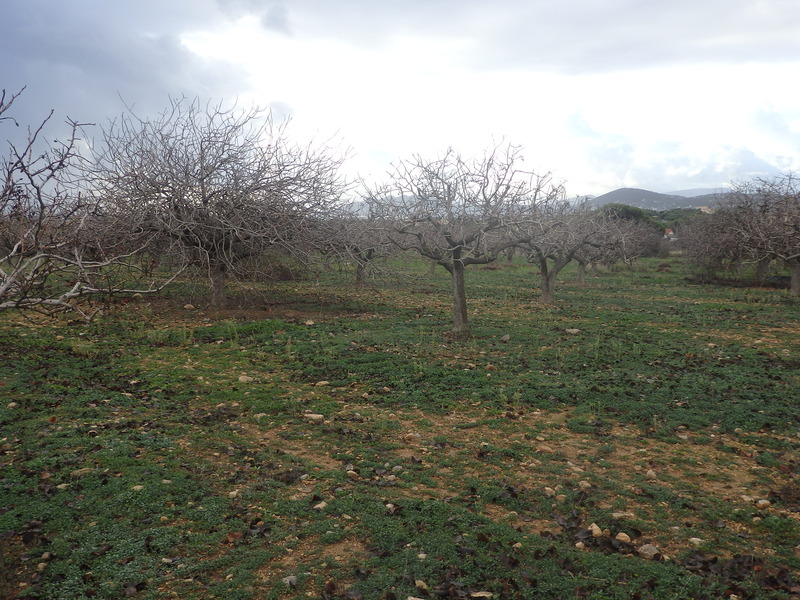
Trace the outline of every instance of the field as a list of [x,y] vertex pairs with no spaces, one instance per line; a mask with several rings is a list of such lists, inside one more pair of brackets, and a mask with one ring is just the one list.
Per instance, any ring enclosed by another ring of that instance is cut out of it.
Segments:
[[0,313],[0,597],[23,599],[143,598],[224,599],[590,598],[594,599],[797,598],[800,591],[800,302],[783,290],[689,284],[680,258],[670,258],[671,271],[658,271],[659,259],[587,277],[586,286],[563,274],[552,307],[537,303],[536,279],[528,265],[502,263],[467,270],[472,339],[451,339],[447,273],[426,277],[424,264],[404,277],[366,287],[353,286],[348,274],[331,273],[313,281],[271,284],[242,308],[208,311],[196,288],[176,289],[162,297],[119,300],[91,323]]

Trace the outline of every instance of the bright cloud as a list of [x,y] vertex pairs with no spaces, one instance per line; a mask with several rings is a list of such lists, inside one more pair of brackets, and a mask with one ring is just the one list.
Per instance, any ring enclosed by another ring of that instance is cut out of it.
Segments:
[[450,147],[473,154],[502,139],[524,146],[528,167],[551,172],[575,194],[600,193],[625,185],[662,190],[722,186],[734,179],[800,168],[800,40],[800,6],[792,0],[676,0],[667,4],[625,0],[567,0],[557,3],[534,3],[515,0],[420,0],[402,4],[311,0],[175,0],[169,3],[32,0],[9,0],[15,19],[8,34],[0,38],[0,61],[5,66],[1,86],[13,91],[26,84],[27,123],[55,108],[59,115],[100,122],[123,111],[121,96],[143,114],[165,108],[168,96],[185,95],[270,107],[277,117],[292,116],[292,133],[302,139],[336,139],[353,150],[349,171],[374,179],[382,177],[391,162],[414,154],[435,155]]

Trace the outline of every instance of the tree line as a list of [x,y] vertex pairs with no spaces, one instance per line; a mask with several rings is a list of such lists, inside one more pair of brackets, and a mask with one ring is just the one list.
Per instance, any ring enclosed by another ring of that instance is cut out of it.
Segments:
[[[435,157],[414,156],[395,162],[382,183],[353,185],[342,175],[347,153],[331,143],[296,143],[289,134],[289,122],[274,123],[268,113],[177,97],[157,116],[138,115],[132,108],[100,127],[96,139],[86,124],[70,121],[67,139],[46,144],[44,134],[53,113],[31,129],[24,144],[9,144],[1,166],[3,181],[0,196],[0,309],[67,310],[84,311],[81,298],[119,293],[153,293],[181,277],[200,274],[210,283],[212,306],[224,305],[227,280],[269,270],[270,257],[277,253],[304,265],[322,260],[354,264],[357,282],[365,280],[381,259],[415,253],[448,271],[452,285],[454,334],[469,336],[465,269],[516,255],[525,258],[540,274],[542,301],[553,302],[555,279],[568,263],[577,262],[580,278],[588,265],[634,260],[657,247],[663,231],[642,219],[567,198],[564,186],[525,166],[521,147],[506,143],[496,144],[477,157],[464,157],[452,148]],[[21,93],[0,96],[0,126],[18,126],[11,113]],[[787,189],[774,189],[768,198],[762,188],[742,191],[742,198],[756,198],[770,206],[786,196]],[[769,256],[786,260],[787,252],[771,244]]]

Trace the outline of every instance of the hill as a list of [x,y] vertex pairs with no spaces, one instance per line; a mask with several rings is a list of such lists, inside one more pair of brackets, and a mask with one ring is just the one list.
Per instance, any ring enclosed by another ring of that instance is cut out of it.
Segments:
[[710,193],[689,197],[677,194],[665,194],[637,188],[622,188],[594,197],[590,202],[597,207],[612,203],[625,204],[645,209],[658,211],[682,208],[697,208],[713,204],[716,197],[715,193]]

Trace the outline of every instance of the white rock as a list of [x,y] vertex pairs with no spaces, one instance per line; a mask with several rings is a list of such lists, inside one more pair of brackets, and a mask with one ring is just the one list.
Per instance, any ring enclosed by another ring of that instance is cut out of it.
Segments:
[[631,539],[629,535],[623,532],[619,532],[615,537],[618,541],[626,543],[630,543]]
[[660,552],[656,547],[650,544],[646,544],[638,548],[639,555],[648,560],[654,559]]

